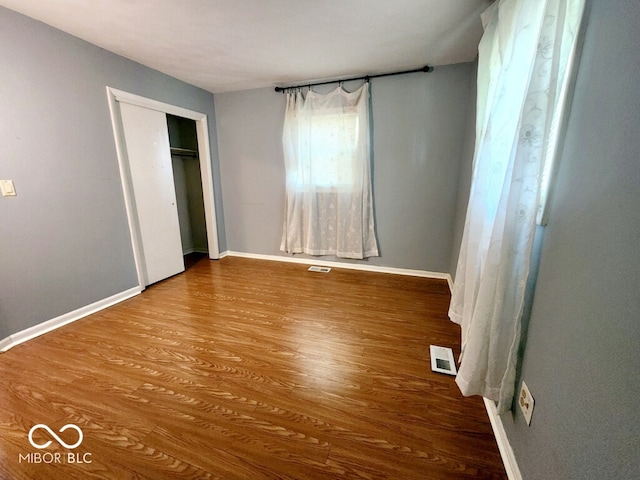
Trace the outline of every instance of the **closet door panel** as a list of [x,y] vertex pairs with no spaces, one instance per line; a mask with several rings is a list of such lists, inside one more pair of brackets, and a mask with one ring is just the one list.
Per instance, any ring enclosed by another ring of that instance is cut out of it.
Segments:
[[184,264],[172,165],[166,117],[165,113],[125,103],[120,103],[120,108],[140,236],[145,274],[145,286],[184,271]]

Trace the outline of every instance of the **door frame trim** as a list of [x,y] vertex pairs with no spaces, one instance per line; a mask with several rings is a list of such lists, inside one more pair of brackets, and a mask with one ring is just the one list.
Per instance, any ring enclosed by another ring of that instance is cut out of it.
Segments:
[[122,102],[180,117],[195,120],[198,146],[198,155],[200,167],[203,195],[208,246],[210,259],[218,259],[220,255],[218,239],[214,188],[211,161],[211,155],[207,114],[202,113],[126,92],[106,86],[107,95],[119,166],[127,216],[139,285],[142,289],[146,288],[144,277],[144,259],[136,206],[131,178],[120,109],[118,103]]

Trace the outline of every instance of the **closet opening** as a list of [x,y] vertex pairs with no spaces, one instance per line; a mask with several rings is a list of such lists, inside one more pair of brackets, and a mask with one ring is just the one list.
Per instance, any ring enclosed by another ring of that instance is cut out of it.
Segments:
[[190,119],[173,115],[167,113],[167,121],[177,207],[185,269],[188,269],[203,258],[209,258],[208,243],[201,172],[200,168],[196,122]]

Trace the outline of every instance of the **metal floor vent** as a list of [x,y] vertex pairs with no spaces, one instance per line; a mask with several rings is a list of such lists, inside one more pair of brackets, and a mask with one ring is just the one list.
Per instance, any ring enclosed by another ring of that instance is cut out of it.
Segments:
[[430,349],[431,365],[432,371],[456,376],[457,372],[453,352],[451,348],[439,346],[430,345]]
[[327,273],[331,271],[331,268],[327,267],[319,266],[310,266],[307,271],[323,273]]

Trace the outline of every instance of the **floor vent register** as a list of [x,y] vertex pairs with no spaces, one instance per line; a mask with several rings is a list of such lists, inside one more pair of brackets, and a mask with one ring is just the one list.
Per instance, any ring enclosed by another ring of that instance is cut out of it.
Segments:
[[456,376],[457,372],[453,352],[451,348],[433,345],[430,345],[430,349],[431,365],[432,371]]

